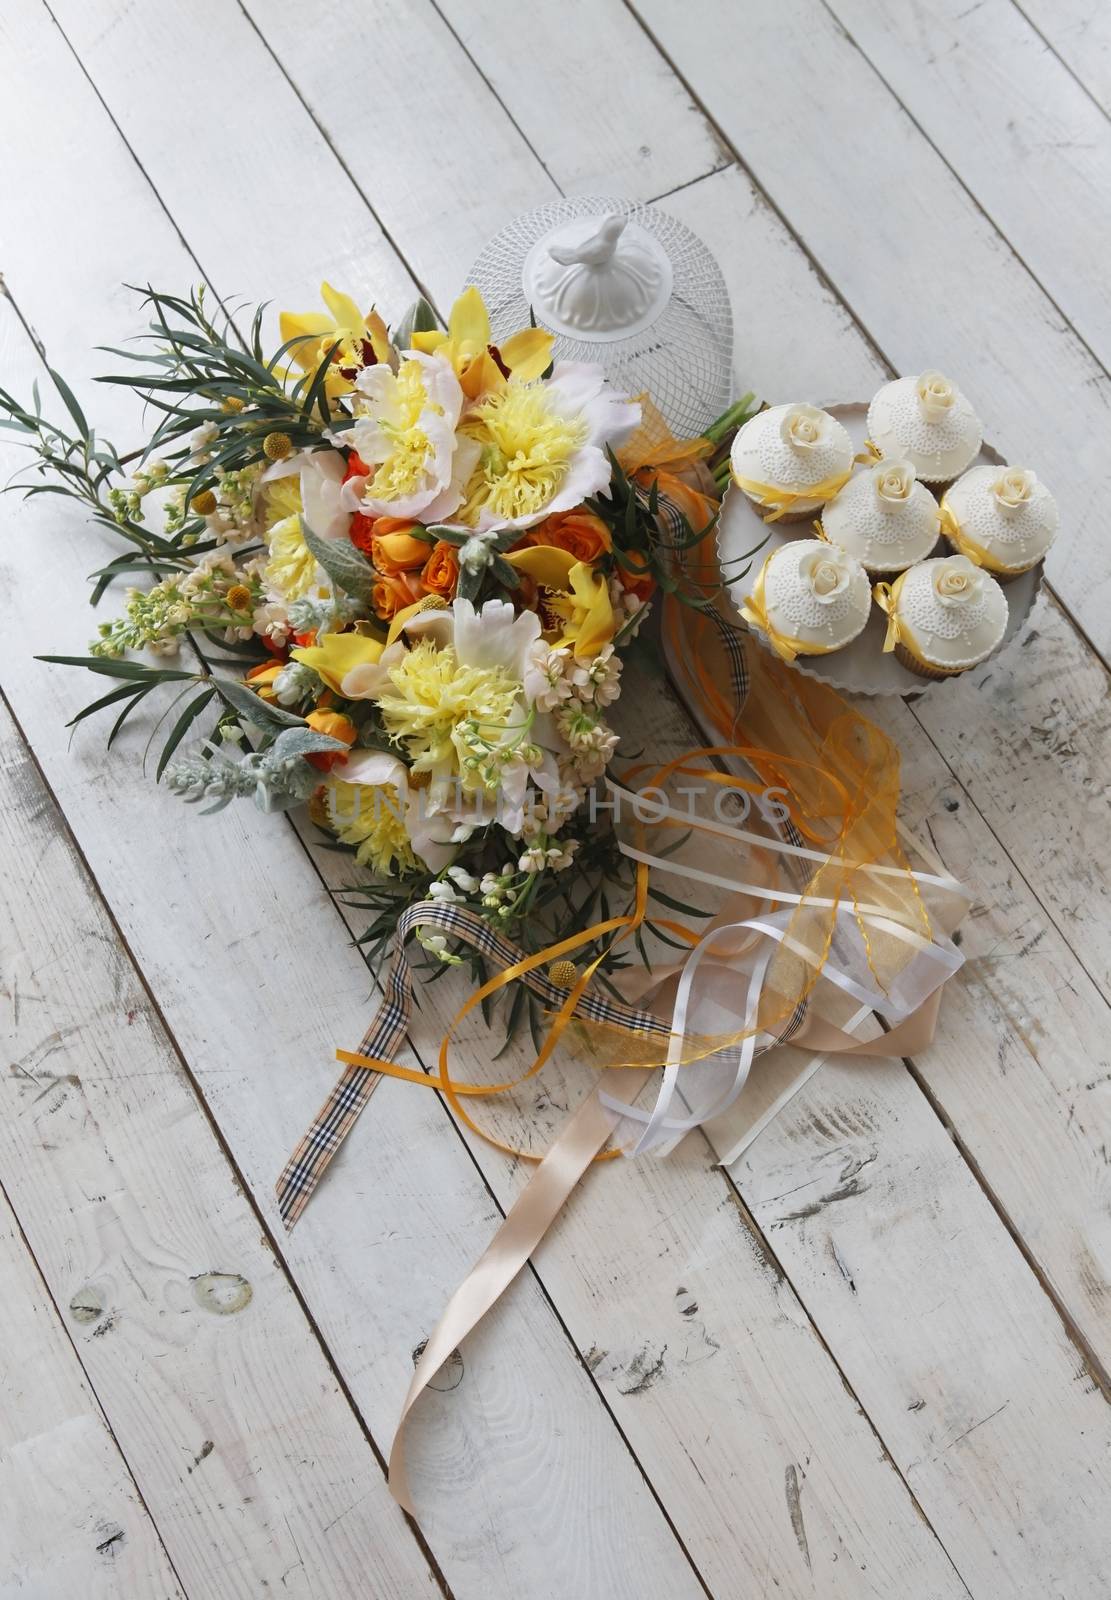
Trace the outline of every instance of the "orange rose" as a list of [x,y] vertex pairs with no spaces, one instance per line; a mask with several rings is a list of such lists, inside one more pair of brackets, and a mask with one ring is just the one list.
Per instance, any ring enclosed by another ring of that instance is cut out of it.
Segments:
[[371,561],[379,572],[391,576],[421,568],[428,561],[430,547],[427,541],[414,536],[409,530],[415,526],[412,522],[389,518],[378,518],[375,523],[371,543]]
[[419,574],[411,571],[394,575],[381,573],[372,590],[372,603],[376,616],[389,622],[397,611],[403,609],[422,597],[425,591]]
[[351,541],[381,572],[392,576],[399,572],[420,567],[428,559],[429,543],[412,536],[411,531],[417,525],[410,519],[387,517],[372,517],[359,512],[352,519],[348,535]]
[[426,591],[450,600],[455,597],[459,574],[458,560],[455,547],[447,541],[440,541],[434,546],[421,575],[421,580]]
[[618,560],[617,576],[620,583],[625,590],[644,601],[649,600],[654,592],[656,585],[655,580],[649,572],[635,572],[621,565]]
[[[353,743],[357,735],[357,730],[350,718],[343,714],[327,710],[313,710],[305,719],[308,726],[318,732],[339,740],[348,746]],[[329,771],[337,762],[346,761],[346,754],[336,751],[321,751],[307,755],[306,759],[320,770]]]
[[581,506],[568,512],[552,515],[530,529],[522,543],[528,545],[549,545],[569,552],[579,561],[591,564],[612,549],[612,540],[608,527],[600,517]]

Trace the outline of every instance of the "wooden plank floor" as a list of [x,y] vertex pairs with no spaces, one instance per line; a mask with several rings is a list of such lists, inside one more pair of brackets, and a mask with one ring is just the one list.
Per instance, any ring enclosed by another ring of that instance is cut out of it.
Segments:
[[[126,445],[139,423],[125,396],[89,381],[137,322],[130,281],[310,307],[321,277],[396,309],[420,286],[444,309],[488,236],[514,214],[563,193],[610,191],[658,200],[706,239],[723,264],[734,305],[738,384],[771,398],[865,396],[891,371],[946,367],[975,397],[1001,450],[1043,468],[1064,508],[1063,534],[1023,646],[915,703],[874,709],[904,753],[904,819],[978,895],[934,1047],[916,1061],[829,1065],[727,1173],[699,1135],[668,1160],[618,1163],[595,1174],[415,1419],[410,1450],[419,1532],[388,1498],[382,1464],[417,1347],[526,1176],[457,1129],[438,1099],[386,1082],[296,1232],[280,1229],[271,1186],[290,1145],[331,1083],[333,1047],[357,1041],[375,990],[332,895],[338,864],[290,825],[240,810],[196,820],[142,777],[139,719],[109,755],[96,728],[66,732],[86,685],[31,661],[36,651],[83,653],[91,627],[82,575],[98,564],[99,539],[61,502],[0,499],[5,626],[0,632],[0,981],[8,1046],[0,1131],[0,1597],[227,1600],[286,1594],[329,1600],[688,1600],[1107,1600],[1111,1587],[1111,926],[1108,914],[1111,598],[1105,500],[1111,371],[1111,281],[1103,265],[1111,202],[1111,22],[1097,0],[747,0],[574,0],[525,8],[504,0],[10,0],[0,11],[0,383],[22,395],[48,361],[72,377],[90,412]],[[676,703],[645,681],[635,687],[655,749],[677,754],[692,736]],[[410,1044],[427,1061],[456,1002],[446,983],[431,991]],[[549,1139],[566,1103],[557,1066],[535,1106],[537,1140]]]

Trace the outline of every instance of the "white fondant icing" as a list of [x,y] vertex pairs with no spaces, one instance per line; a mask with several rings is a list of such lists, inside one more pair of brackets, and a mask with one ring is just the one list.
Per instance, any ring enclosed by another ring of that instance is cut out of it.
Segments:
[[885,460],[855,475],[822,511],[822,527],[828,539],[856,557],[874,573],[896,573],[927,557],[936,545],[940,529],[938,504],[928,489],[916,480],[915,468],[909,463]]
[[[826,412],[809,405],[796,403],[772,407],[750,419],[737,433],[730,457],[735,476],[793,493],[823,483],[851,471],[854,447],[845,427]],[[792,511],[807,512],[819,508],[824,499],[802,499],[794,503]]]
[[1045,556],[1057,532],[1059,517],[1056,499],[1032,471],[981,465],[968,470],[947,492],[943,500],[961,531],[1006,572],[1024,572]]
[[963,670],[982,662],[1001,643],[1008,621],[1008,607],[1002,588],[992,577],[960,554],[920,562],[904,574],[896,610],[912,653],[928,664],[950,670]]
[[868,435],[884,457],[904,458],[913,464],[919,477],[927,482],[946,482],[964,471],[976,457],[982,442],[982,426],[967,398],[939,374],[930,372],[916,377],[902,377],[883,386],[874,397],[868,411]]
[[819,539],[790,541],[769,557],[764,574],[764,603],[769,622],[776,631],[801,642],[804,648],[828,650],[845,646],[862,631],[870,615],[871,595],[869,580],[860,563],[849,554]]

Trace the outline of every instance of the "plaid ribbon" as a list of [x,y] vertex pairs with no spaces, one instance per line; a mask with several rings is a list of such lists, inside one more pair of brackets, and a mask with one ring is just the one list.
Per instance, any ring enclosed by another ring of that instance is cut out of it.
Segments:
[[[527,953],[497,933],[477,912],[427,899],[408,908],[398,920],[396,949],[386,982],[383,1001],[356,1053],[390,1061],[403,1042],[410,1018],[412,999],[412,971],[404,946],[417,929],[431,926],[466,942],[503,971],[527,958]],[[339,1079],[285,1165],[276,1185],[279,1211],[286,1228],[291,1229],[303,1212],[320,1180],[384,1075],[369,1069],[350,1065]],[[575,1016],[669,1038],[669,1025],[655,1015],[587,990],[575,1006]],[[519,980],[557,1011],[568,995],[539,969],[523,974]]]

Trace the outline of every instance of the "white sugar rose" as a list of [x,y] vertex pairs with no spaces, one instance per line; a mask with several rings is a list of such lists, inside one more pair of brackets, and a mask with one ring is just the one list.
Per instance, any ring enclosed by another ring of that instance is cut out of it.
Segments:
[[965,556],[957,555],[940,563],[935,569],[933,581],[936,596],[942,605],[949,607],[969,604],[979,598],[983,585],[983,572]]
[[814,448],[824,437],[827,430],[828,418],[822,410],[807,404],[799,404],[789,408],[783,416],[780,426],[781,436],[784,442],[795,449],[806,450]]
[[999,507],[1005,511],[1014,511],[1028,503],[1032,497],[1037,481],[1035,473],[1027,469],[1008,468],[992,483],[992,493]]
[[927,421],[934,422],[942,421],[956,401],[956,391],[952,383],[939,372],[931,370],[923,373],[917,378],[916,387],[920,404]]
[[802,559],[799,566],[799,575],[810,588],[815,598],[822,604],[829,604],[847,589],[851,581],[853,569],[846,554],[831,546],[828,550],[809,551]]
[[873,470],[873,481],[877,495],[884,507],[901,505],[908,501],[916,481],[916,473],[913,466],[906,462],[881,462]]

